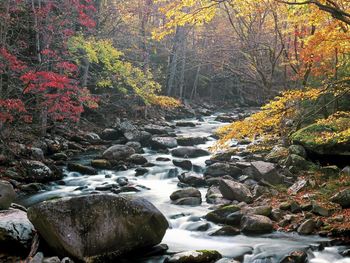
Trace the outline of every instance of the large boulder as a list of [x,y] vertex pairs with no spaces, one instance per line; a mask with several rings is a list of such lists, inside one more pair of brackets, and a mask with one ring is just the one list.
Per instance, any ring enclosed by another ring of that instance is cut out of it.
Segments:
[[251,165],[252,175],[255,180],[263,180],[269,183],[274,185],[278,184],[282,184],[284,181],[284,177],[278,173],[278,171],[275,164],[273,163],[261,161],[255,161],[251,163]]
[[241,224],[241,231],[248,234],[258,234],[269,233],[273,231],[273,225],[272,221],[268,217],[261,215],[246,215],[242,217]]
[[112,146],[105,151],[103,152],[102,156],[103,158],[108,160],[119,161],[127,159],[129,157],[135,153],[135,150],[131,147],[124,145],[116,145]]
[[344,208],[349,208],[350,206],[350,188],[347,188],[335,194],[331,199],[331,201],[340,205]]
[[234,165],[229,163],[215,163],[207,167],[204,173],[205,176],[216,177],[220,177],[225,175],[229,175],[232,177],[236,178],[242,175],[242,169],[241,169]]
[[185,158],[193,158],[210,155],[211,154],[207,151],[199,148],[193,147],[180,147],[171,151],[172,155],[176,157]]
[[161,212],[149,202],[142,198],[137,198],[129,196],[123,196],[108,194],[100,194],[66,198],[40,203],[29,208],[28,213],[28,217],[53,251],[60,256],[68,256],[83,261],[91,262],[99,260],[101,261],[110,259],[136,249],[151,247],[160,243],[168,226],[168,222]]
[[11,204],[14,200],[16,198],[16,194],[14,190],[12,185],[9,182],[5,181],[0,181],[0,210],[4,210],[9,208]]
[[173,148],[177,147],[177,140],[173,137],[153,137],[150,141],[151,148],[155,150],[164,149]]
[[224,198],[230,200],[235,200],[241,202],[251,203],[253,199],[250,190],[243,184],[234,181],[228,180],[221,180],[219,186],[220,191]]
[[26,251],[30,248],[34,232],[34,227],[30,221],[28,220],[26,212],[19,210],[15,209],[6,210],[0,211],[0,250],[12,250],[18,254],[22,251]]
[[[292,142],[295,144],[301,145],[309,152],[320,155],[339,155],[346,156],[350,155],[350,136],[344,136],[343,140],[332,139],[328,139],[320,140],[319,138],[323,138],[325,133],[331,136],[335,134],[341,132],[341,127],[347,128],[347,125],[338,125],[337,123],[321,124],[316,123],[308,126],[304,128],[299,130],[291,135]],[[337,122],[346,124],[350,122],[350,118],[342,117],[337,118]]]

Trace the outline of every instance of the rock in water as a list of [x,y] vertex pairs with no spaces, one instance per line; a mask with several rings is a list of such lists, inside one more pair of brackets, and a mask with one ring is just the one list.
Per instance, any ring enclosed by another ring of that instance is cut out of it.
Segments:
[[28,220],[26,212],[20,210],[14,209],[6,210],[0,211],[0,248],[8,250],[14,250],[14,252],[19,253],[29,249],[31,245],[34,229],[32,223]]
[[142,198],[138,198],[127,196],[121,196],[109,194],[91,195],[66,198],[40,203],[28,209],[28,217],[42,236],[57,255],[68,256],[84,261],[91,262],[110,259],[136,249],[150,247],[160,243],[168,226],[168,222],[161,212],[149,202]]
[[171,151],[172,155],[176,157],[187,158],[193,158],[210,155],[211,154],[207,151],[206,150],[194,147],[180,147]]
[[228,175],[234,178],[236,178],[242,175],[242,170],[236,166],[228,163],[215,163],[207,167],[204,173],[205,176],[216,177],[220,177],[226,175]]
[[118,161],[127,159],[129,157],[135,153],[135,150],[132,148],[128,146],[124,145],[114,145],[107,149],[102,155],[104,159]]
[[11,204],[14,200],[16,198],[16,194],[11,184],[5,181],[0,181],[0,210],[7,209],[9,208]]
[[190,251],[178,253],[167,259],[163,262],[174,263],[204,263],[215,262],[223,257],[221,255],[218,251],[212,250],[197,250],[195,251]]
[[195,188],[191,187],[183,189],[179,190],[178,190],[171,194],[170,198],[174,204],[179,205],[184,205],[195,206],[200,205],[202,201],[201,196],[201,194],[199,190]]
[[177,147],[177,142],[175,138],[173,137],[153,137],[150,141],[151,148],[155,150],[171,148],[173,148]]

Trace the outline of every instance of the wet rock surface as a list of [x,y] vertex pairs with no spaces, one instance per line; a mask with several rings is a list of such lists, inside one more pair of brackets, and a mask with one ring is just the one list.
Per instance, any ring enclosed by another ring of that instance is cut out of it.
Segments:
[[162,239],[168,226],[168,222],[162,214],[149,202],[141,198],[125,197],[114,195],[91,195],[77,197],[67,198],[41,203],[30,208],[28,212],[28,217],[45,240],[49,245],[58,255],[71,257],[86,261],[115,257],[135,249],[157,245]]

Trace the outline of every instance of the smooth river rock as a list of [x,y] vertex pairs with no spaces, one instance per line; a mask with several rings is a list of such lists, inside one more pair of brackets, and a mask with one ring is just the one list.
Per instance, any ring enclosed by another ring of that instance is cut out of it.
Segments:
[[187,158],[193,158],[210,155],[211,154],[207,151],[206,150],[194,147],[180,147],[171,151],[172,155],[176,157]]
[[118,161],[127,159],[129,157],[135,153],[135,150],[131,147],[124,145],[114,145],[107,149],[102,155],[103,159]]
[[30,220],[54,252],[60,256],[68,256],[80,260],[90,262],[107,260],[136,249],[142,248],[151,247],[160,243],[168,226],[168,222],[162,213],[148,201],[142,198],[137,198],[129,196],[122,196],[110,194],[99,194],[95,195],[90,195],[66,198],[40,203],[29,208],[28,212],[28,216]]

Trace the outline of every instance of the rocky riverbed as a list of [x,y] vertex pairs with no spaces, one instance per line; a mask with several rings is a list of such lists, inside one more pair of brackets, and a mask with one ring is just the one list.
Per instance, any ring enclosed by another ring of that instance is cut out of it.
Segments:
[[[252,111],[235,110],[230,114],[212,114],[208,109],[198,112],[197,117],[168,122],[159,121],[154,124],[136,124],[126,120],[119,120],[113,125],[96,133],[79,132],[75,133],[61,129],[36,146],[14,145],[13,149],[29,157],[4,172],[3,176],[9,183],[1,182],[0,213],[0,241],[3,254],[0,258],[1,262],[13,262],[15,256],[25,258],[29,255],[29,262],[70,262],[74,260],[92,262],[108,262],[119,256],[119,262],[219,262],[270,263],[304,262],[321,263],[350,263],[350,251],[346,241],[349,234],[348,222],[349,190],[346,181],[340,193],[333,193],[330,202],[322,202],[305,189],[319,182],[321,176],[334,177],[336,181],[349,175],[349,168],[319,167],[307,160],[307,153],[302,146],[294,145],[287,148],[278,145],[271,151],[264,153],[251,153],[245,148],[252,143],[248,140],[231,141],[239,149],[234,152],[224,152],[213,155],[209,150],[216,142],[214,131],[225,122],[245,117]],[[318,173],[307,177],[300,170],[310,172],[311,168]]]

